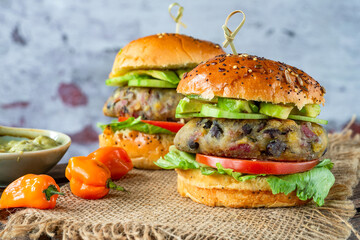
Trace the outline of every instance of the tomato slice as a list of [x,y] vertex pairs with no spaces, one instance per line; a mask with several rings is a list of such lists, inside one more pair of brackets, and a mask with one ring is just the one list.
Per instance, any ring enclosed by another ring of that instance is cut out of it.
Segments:
[[196,154],[196,161],[203,164],[216,168],[216,163],[219,163],[225,168],[233,169],[236,172],[251,174],[266,174],[275,175],[292,174],[296,173],[303,172],[310,170],[318,164],[319,160],[314,160],[302,162],[289,162],[267,161],[256,160],[240,159],[235,159],[219,157]]
[[[174,122],[160,121],[142,120],[141,121],[145,123],[146,123],[163,128],[175,133],[179,131],[184,125],[185,124]],[[118,120],[120,122],[124,121],[128,119],[128,117],[119,117]]]

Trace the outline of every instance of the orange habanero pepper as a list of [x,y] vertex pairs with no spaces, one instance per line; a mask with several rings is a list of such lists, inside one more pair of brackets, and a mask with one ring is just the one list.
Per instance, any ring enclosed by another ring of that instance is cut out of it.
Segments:
[[113,146],[106,146],[100,148],[93,152],[88,155],[88,157],[101,162],[105,164],[109,169],[111,173],[111,179],[116,180],[120,179],[122,177],[128,173],[133,167],[132,161],[125,150],[119,147]]
[[113,189],[121,191],[127,191],[122,187],[118,186],[113,182],[111,180],[111,174],[109,169],[104,164],[100,162],[87,157],[79,156],[81,157],[73,157],[70,159],[66,169],[65,176],[70,182],[70,188],[73,194],[81,198],[88,199],[98,199],[103,197],[109,193],[109,189]]
[[58,195],[64,195],[60,192],[60,189],[53,178],[47,175],[40,175],[28,174],[19,178],[10,184],[4,191],[1,197],[0,202],[0,208],[7,208],[28,207],[42,209],[51,209],[55,207]]

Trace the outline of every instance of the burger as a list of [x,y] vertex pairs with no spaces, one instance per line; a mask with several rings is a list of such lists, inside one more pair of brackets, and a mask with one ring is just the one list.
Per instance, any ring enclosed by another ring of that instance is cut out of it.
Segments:
[[220,206],[242,208],[295,206],[304,204],[312,200],[319,205],[324,205],[324,200],[335,180],[330,170],[333,165],[329,159],[320,160],[326,151],[328,143],[327,131],[320,125],[328,122],[317,117],[320,112],[320,105],[325,103],[324,96],[325,90],[317,81],[301,70],[286,64],[247,54],[232,55],[228,54],[215,57],[201,64],[183,76],[176,91],[186,96],[177,105],[176,117],[191,119],[178,131],[168,154],[156,162],[158,166],[167,169],[177,169],[177,188],[181,196],[189,198],[196,202],[211,206]]
[[104,104],[103,111],[106,116],[119,118],[109,124],[100,125],[104,132],[99,137],[100,146],[118,146],[124,148],[129,155],[135,167],[147,169],[159,169],[153,162],[168,152],[169,146],[173,144],[175,133],[183,126],[175,117],[175,109],[183,95],[176,93],[176,88],[183,74],[189,71],[201,62],[220,54],[225,53],[219,45],[180,34],[170,34],[166,33],[148,36],[133,41],[120,50],[116,57],[112,70],[106,84],[117,88]]

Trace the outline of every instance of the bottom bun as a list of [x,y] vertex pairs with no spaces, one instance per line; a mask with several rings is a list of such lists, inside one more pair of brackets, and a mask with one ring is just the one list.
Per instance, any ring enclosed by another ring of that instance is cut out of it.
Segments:
[[201,174],[200,170],[182,170],[176,169],[178,176],[177,184],[180,195],[184,197],[188,197],[195,202],[215,207],[216,206],[222,206],[236,208],[278,207],[286,207],[303,205],[311,200],[303,201],[298,198],[295,191],[287,195],[282,193],[278,194],[273,194],[265,177],[259,177],[246,181],[240,182],[227,175],[215,174],[207,176]]
[[115,146],[122,147],[128,154],[135,168],[148,169],[162,169],[155,165],[153,161],[157,161],[161,157],[168,153],[170,147],[173,143],[174,135],[164,134],[148,134],[136,131],[130,130],[124,130],[113,132],[110,128],[106,128],[103,133],[99,135],[99,143],[100,147],[107,146]]

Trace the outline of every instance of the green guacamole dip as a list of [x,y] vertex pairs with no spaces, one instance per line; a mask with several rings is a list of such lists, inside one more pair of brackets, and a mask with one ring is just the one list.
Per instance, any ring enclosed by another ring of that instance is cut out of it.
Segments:
[[34,139],[23,138],[19,137],[5,136],[0,136],[0,153],[17,153],[42,150],[53,148],[60,145],[60,143],[46,136],[40,136],[42,135],[38,136]]

